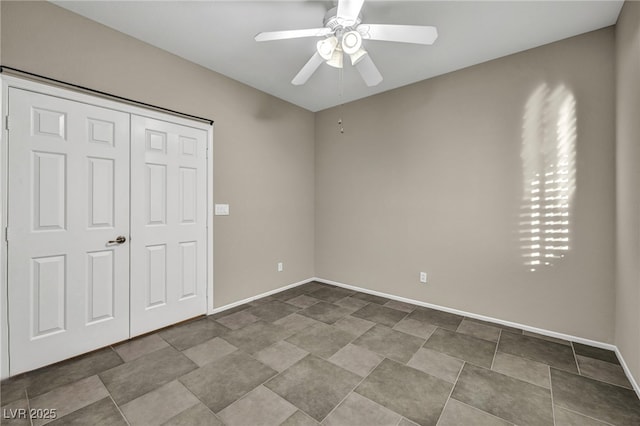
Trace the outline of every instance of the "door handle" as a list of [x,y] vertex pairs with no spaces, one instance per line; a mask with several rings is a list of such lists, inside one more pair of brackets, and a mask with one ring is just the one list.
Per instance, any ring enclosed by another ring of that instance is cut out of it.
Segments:
[[115,240],[111,240],[107,242],[110,244],[123,244],[125,241],[126,243],[126,237],[122,236],[118,236]]

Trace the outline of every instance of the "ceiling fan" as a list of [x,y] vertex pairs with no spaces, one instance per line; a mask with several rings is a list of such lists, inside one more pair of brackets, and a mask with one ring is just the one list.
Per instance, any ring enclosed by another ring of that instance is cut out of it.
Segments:
[[295,85],[304,85],[323,62],[337,68],[343,68],[343,54],[349,55],[352,65],[356,67],[367,86],[375,86],[383,80],[382,76],[368,53],[363,47],[363,40],[387,41],[431,45],[437,39],[437,29],[432,26],[371,24],[362,24],[361,10],[365,0],[339,0],[338,5],[327,12],[324,18],[324,27],[320,28],[266,32],[261,32],[254,37],[257,42],[309,37],[323,37],[316,45],[316,51],[293,79],[291,83]]

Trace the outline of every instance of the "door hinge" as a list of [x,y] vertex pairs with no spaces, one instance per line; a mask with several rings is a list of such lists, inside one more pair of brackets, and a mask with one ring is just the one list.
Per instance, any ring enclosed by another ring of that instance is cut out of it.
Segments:
[[10,130],[10,119],[9,115],[6,115],[5,118],[5,128],[6,130]]
[[5,241],[7,242],[9,241],[8,228],[9,227],[5,227]]

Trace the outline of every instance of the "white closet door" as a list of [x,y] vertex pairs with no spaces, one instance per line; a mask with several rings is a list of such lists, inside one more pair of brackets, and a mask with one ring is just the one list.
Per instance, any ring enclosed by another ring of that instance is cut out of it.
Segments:
[[8,279],[8,302],[10,334],[10,371],[13,375],[92,350],[129,337],[129,244],[107,243],[120,235],[129,237],[129,115],[124,113],[18,89],[10,88],[9,93],[10,128],[9,133]]
[[131,174],[131,337],[206,313],[206,173],[206,132],[202,130],[138,116],[132,116]]

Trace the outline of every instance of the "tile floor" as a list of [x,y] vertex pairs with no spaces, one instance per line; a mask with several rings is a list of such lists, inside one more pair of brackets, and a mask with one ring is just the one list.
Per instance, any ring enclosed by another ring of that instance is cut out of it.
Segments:
[[373,426],[378,425],[640,425],[640,403],[613,352],[525,332],[514,329],[314,282],[205,318],[201,318],[20,376],[1,383],[2,424],[46,424],[44,419],[7,419],[16,408],[56,409],[58,418],[49,424],[104,425],[317,425]]

